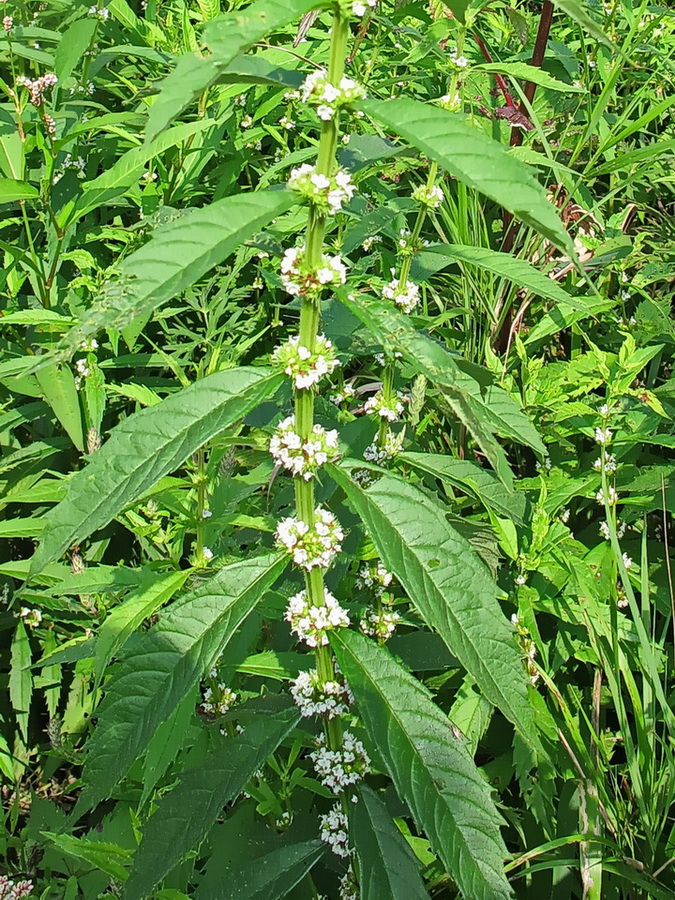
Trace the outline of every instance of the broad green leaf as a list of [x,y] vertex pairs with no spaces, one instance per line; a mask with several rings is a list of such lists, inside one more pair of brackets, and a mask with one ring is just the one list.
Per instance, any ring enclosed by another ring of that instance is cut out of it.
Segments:
[[160,724],[149,744],[145,756],[143,768],[143,790],[139,806],[144,806],[147,801],[153,794],[154,788],[169,766],[176,758],[179,751],[186,741],[186,736],[190,734],[189,727],[194,718],[195,707],[197,700],[196,689],[187,694],[183,701],[165,721]]
[[544,88],[569,93],[583,93],[584,89],[557,79],[541,68],[522,62],[501,62],[497,63],[486,63],[473,67],[473,71],[495,72],[503,75],[507,75],[515,79],[533,83]]
[[272,63],[260,56],[244,56],[234,59],[221,73],[218,79],[218,83],[252,84],[260,84],[272,86],[284,86],[290,88],[298,88],[304,80],[303,74],[291,69],[286,69]]
[[499,829],[503,822],[492,801],[489,787],[448,718],[433,702],[427,689],[394,659],[388,650],[355,632],[339,629],[331,634],[331,644],[355,698],[364,726],[382,758],[400,796],[407,804],[418,826],[422,829],[467,900],[494,900],[511,897],[511,891],[503,870],[503,862],[507,854]]
[[57,834],[46,831],[41,833],[64,853],[74,858],[82,861],[104,872],[119,881],[124,882],[128,876],[126,865],[130,860],[132,855],[131,851],[110,843],[99,842],[64,834]]
[[361,900],[380,900],[385,896],[390,900],[430,900],[419,873],[419,864],[406,840],[392,820],[386,807],[373,791],[364,784],[358,790],[359,801],[350,811],[350,834],[359,862],[359,879]]
[[74,375],[69,367],[58,364],[54,364],[39,370],[36,375],[44,400],[48,403],[60,423],[78,450],[84,451],[85,439],[79,395],[75,385]]
[[[144,827],[142,841],[135,855],[133,869],[126,886],[125,897],[129,900],[140,900],[148,895],[154,887],[184,855],[204,838],[221,812],[224,805],[234,799],[250,779],[296,725],[300,718],[296,705],[289,706],[273,714],[260,714],[245,728],[244,732],[233,737],[223,737],[198,768],[185,772],[174,789],[159,801],[157,810]],[[221,883],[218,898],[238,895],[222,893],[225,884]],[[248,892],[248,885],[244,884],[246,898],[263,895]],[[226,882],[232,883],[229,871]]]
[[575,258],[575,254],[571,239],[562,224],[554,206],[547,199],[543,187],[539,184],[528,166],[508,154],[502,146],[470,125],[462,115],[409,99],[397,99],[384,101],[369,100],[359,104],[363,110],[383,125],[395,131],[456,178],[481,192],[518,217]]
[[[287,191],[272,190],[228,197],[203,208],[192,210],[158,229],[147,244],[124,260],[119,269],[120,277],[108,284],[95,304],[83,315],[81,323],[70,331],[51,356],[67,358],[87,339],[103,328],[120,330],[138,316],[150,313],[186,289],[229,255],[244,241],[252,236],[273,218],[286,211],[297,202],[297,196]],[[43,363],[39,359],[33,368],[39,368]]]
[[203,38],[212,51],[212,57],[201,57],[190,54],[179,59],[175,69],[161,83],[159,95],[150,110],[145,138],[150,141],[190,104],[203,91],[216,82],[229,63],[255,43],[297,19],[317,5],[317,0],[258,0],[245,9],[220,16],[210,21],[204,30]]
[[499,480],[489,471],[478,464],[468,460],[462,460],[439,454],[408,452],[398,455],[400,460],[447,482],[481,501],[487,507],[502,516],[507,516],[522,524],[524,520],[526,504],[525,495],[520,492],[507,490]]
[[151,142],[129,150],[120,157],[111,168],[105,171],[92,181],[87,183],[69,215],[69,221],[82,217],[100,206],[108,203],[137,183],[144,170],[145,165],[154,157],[181,143],[198,132],[214,125],[213,119],[202,119],[194,122],[179,124]]
[[81,540],[109,522],[122,510],[145,492],[163,476],[177,468],[203,444],[244,417],[261,402],[274,394],[284,378],[267,369],[239,368],[215,373],[171,395],[157,405],[142,410],[121,422],[85,468],[74,473],[70,478],[67,497],[44,516],[47,522],[40,545],[33,558],[31,569],[33,574],[57,557],[75,540]]
[[144,751],[159,725],[167,719],[218,658],[239,627],[285,568],[287,559],[285,555],[271,554],[228,565],[164,612],[155,626],[127,643],[124,656],[106,687],[106,695],[97,713],[99,720],[88,744],[88,753],[83,773],[85,788],[78,803],[78,810],[82,812],[107,797],[132,764]]
[[2,318],[2,326],[13,324],[33,326],[46,325],[60,325],[66,328],[72,327],[76,323],[76,319],[62,315],[50,310],[40,309],[28,309],[24,310],[18,310],[4,314]]
[[471,4],[471,0],[442,0],[442,3],[452,12],[454,17],[462,23],[465,23],[465,15],[466,11]]
[[326,845],[318,841],[306,841],[308,842],[284,846],[248,862],[244,860],[240,866],[228,868],[226,878],[223,877],[223,866],[217,854],[212,857],[205,876],[195,896],[195,900],[279,900],[284,897],[300,882],[326,850]]
[[30,668],[32,656],[27,630],[23,620],[19,620],[16,629],[11,645],[9,681],[9,697],[24,744],[28,742],[28,725],[33,688],[33,678]]
[[579,0],[553,0],[553,4],[575,21],[594,38],[614,51],[616,45],[605,33],[591,16],[588,11],[588,6]]
[[443,508],[415,486],[390,473],[383,474],[375,483],[364,489],[353,480],[351,473],[365,464],[346,460],[340,467],[330,465],[329,474],[344,491],[350,504],[366,526],[385,565],[399,579],[410,599],[429,626],[436,630],[485,695],[518,729],[528,743],[537,742],[533,710],[528,699],[526,674],[512,629],[496,601],[497,588],[483,563],[466,540],[447,521]]
[[97,18],[92,16],[88,16],[76,20],[65,30],[56,50],[54,58],[54,71],[58,78],[59,84],[62,85],[70,76],[75,68],[82,60],[86,51],[88,51],[97,27]]
[[35,187],[25,182],[7,178],[0,178],[0,204],[12,203],[20,200],[35,199],[39,197],[39,193]]
[[99,682],[107,665],[127,639],[142,621],[152,615],[172,597],[182,587],[189,574],[188,570],[163,574],[149,585],[144,586],[133,592],[121,603],[112,610],[103,623],[98,632],[95,648],[95,682]]

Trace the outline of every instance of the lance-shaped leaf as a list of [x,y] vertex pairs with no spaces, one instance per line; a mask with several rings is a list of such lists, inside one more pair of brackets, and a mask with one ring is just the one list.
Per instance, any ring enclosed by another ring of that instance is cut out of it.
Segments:
[[409,845],[393,821],[386,807],[373,791],[364,784],[359,789],[359,802],[350,809],[350,836],[359,860],[359,879],[361,900],[380,900],[385,896],[391,900],[430,900],[419,873],[419,864]]
[[193,284],[215,266],[221,263],[244,242],[275,217],[286,211],[297,202],[297,196],[287,191],[271,190],[227,197],[208,206],[190,211],[157,229],[150,241],[123,261],[119,268],[119,276],[107,284],[93,306],[84,313],[81,322],[67,334],[52,352],[39,358],[32,368],[36,370],[56,360],[68,358],[87,339],[103,328],[121,330],[138,316],[148,315]]
[[235,563],[227,566],[167,610],[152,629],[128,642],[123,658],[106,688],[106,696],[97,713],[99,720],[88,744],[88,753],[83,775],[86,786],[76,808],[79,814],[109,796],[116,783],[125,776],[133,762],[143,753],[159,725],[169,717],[186,695],[211,667],[243,622],[286,566],[287,556],[275,553]]
[[465,116],[409,99],[382,101],[369,100],[360,104],[360,108],[386,127],[394,131],[459,180],[486,195],[574,257],[573,244],[554,207],[547,199],[544,189],[538,182],[529,166],[509,155],[501,145],[469,124]]
[[614,50],[616,46],[610,37],[601,29],[599,25],[591,16],[588,11],[588,6],[584,3],[577,0],[553,0],[554,5],[556,6],[576,22],[594,38],[604,44],[610,49]]
[[74,541],[81,540],[109,522],[122,510],[154,485],[161,478],[178,467],[203,444],[244,417],[261,402],[274,394],[284,378],[263,368],[239,368],[215,373],[171,395],[160,403],[140,411],[121,422],[83,470],[78,471],[70,478],[66,498],[46,514],[41,543],[32,560],[31,575],[57,557]]
[[223,877],[223,864],[218,854],[212,856],[205,875],[196,893],[195,900],[279,900],[295,887],[310,870],[327,849],[326,844],[319,841],[309,841],[281,847],[236,867],[228,868],[226,881]]
[[[400,477],[354,461],[345,461],[341,466],[329,465],[329,474],[344,491],[350,504],[366,526],[386,567],[393,572],[404,587],[410,599],[429,626],[438,632],[451,651],[474,679],[484,694],[519,730],[524,739],[532,744],[537,740],[533,709],[528,700],[526,674],[513,632],[496,599],[496,587],[486,567],[465,539],[449,523],[442,507],[418,488]],[[375,483],[364,489],[352,479],[352,470],[366,467],[381,475]]]
[[355,632],[336,630],[331,637],[331,644],[356,700],[365,728],[380,754],[402,800],[406,802],[417,824],[423,830],[466,900],[498,900],[512,895],[503,870],[503,862],[507,854],[499,829],[503,822],[493,804],[487,783],[475,765],[461,736],[454,731],[448,718],[433,702],[427,689],[394,659],[389,651]]
[[[226,804],[234,799],[297,723],[300,717],[296,706],[290,703],[286,708],[271,714],[259,714],[243,732],[233,737],[222,738],[196,769],[185,772],[174,789],[159,801],[158,809],[145,825],[142,841],[135,855],[133,869],[125,888],[126,900],[140,900],[148,895],[156,885],[186,853],[203,840]],[[217,896],[219,900],[228,895],[226,885],[236,886],[229,873],[221,872],[222,881]],[[251,894],[247,890],[243,897],[263,896],[262,892]],[[264,894],[266,900],[271,900],[269,894]]]
[[299,18],[317,5],[317,0],[259,0],[245,9],[214,18],[203,31],[203,38],[212,51],[212,56],[200,57],[190,54],[180,58],[174,70],[162,81],[159,95],[150,110],[146,130],[146,140],[151,140],[190,104],[203,91],[217,81],[230,62],[258,41]]

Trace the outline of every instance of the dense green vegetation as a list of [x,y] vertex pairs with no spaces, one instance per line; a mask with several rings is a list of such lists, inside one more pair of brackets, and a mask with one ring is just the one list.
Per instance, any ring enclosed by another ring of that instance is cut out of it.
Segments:
[[675,595],[672,570],[675,438],[672,317],[675,13],[646,2],[423,0],[148,0],[142,3],[4,0],[0,42],[0,504],[0,772],[4,810],[0,841],[0,898],[168,900],[506,899],[667,900],[675,895]]

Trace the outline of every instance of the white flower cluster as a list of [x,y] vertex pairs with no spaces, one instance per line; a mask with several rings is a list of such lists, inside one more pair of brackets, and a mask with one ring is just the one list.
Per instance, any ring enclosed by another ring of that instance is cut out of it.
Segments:
[[387,460],[395,458],[400,452],[403,446],[405,435],[405,430],[397,434],[387,431],[384,441],[384,445],[380,446],[376,443],[372,443],[364,450],[363,457],[365,461],[381,464]]
[[337,794],[346,788],[359,782],[369,770],[370,760],[362,743],[350,732],[344,731],[341,750],[331,750],[325,744],[325,736],[319,736],[319,748],[310,754],[316,772],[322,784]]
[[349,616],[333,595],[326,591],[324,593],[324,606],[315,606],[310,604],[306,591],[303,590],[289,599],[285,617],[291,626],[291,630],[300,640],[305,642],[310,647],[324,646],[328,644],[328,638],[326,632],[335,628],[348,627],[350,623]]
[[42,613],[39,609],[22,607],[19,612],[20,617],[29,628],[36,628],[42,621]]
[[345,858],[350,855],[347,817],[342,810],[339,803],[336,803],[328,813],[320,816],[320,839],[329,845],[333,853],[341,857]]
[[[612,454],[605,454],[604,471],[609,474],[616,472],[617,468],[617,464],[616,457]],[[593,468],[597,471],[601,471],[603,467],[602,459],[599,457],[593,462]]]
[[331,256],[326,255],[322,256],[321,266],[315,270],[309,269],[304,262],[304,247],[292,247],[285,251],[280,265],[281,279],[284,288],[291,296],[301,296],[316,295],[324,288],[330,285],[345,284],[347,271],[339,255]]
[[[237,700],[237,694],[223,683],[216,683],[215,688],[209,685],[203,692],[203,702],[199,705],[203,712],[211,716],[220,716],[225,715]],[[217,677],[217,672],[212,669],[211,677]]]
[[310,438],[304,441],[295,430],[295,416],[289,416],[280,423],[270,441],[269,450],[276,462],[291,471],[293,475],[309,480],[313,477],[319,467],[335,459],[338,453],[339,438],[337,430],[326,431],[320,424],[314,424]]
[[604,445],[610,442],[612,438],[612,431],[608,428],[603,428],[597,427],[595,430],[595,439],[598,444]]
[[21,900],[30,896],[33,889],[33,883],[27,880],[23,881],[15,882],[6,875],[0,875],[0,900]]
[[387,570],[379,560],[375,566],[366,564],[359,570],[357,577],[357,586],[361,589],[372,589],[380,598],[393,581],[393,574]]
[[97,5],[92,5],[88,11],[88,15],[97,17],[104,21],[108,20],[110,15],[109,9],[104,7],[100,9]]
[[286,343],[276,348],[272,355],[272,362],[280,366],[286,374],[293,378],[295,387],[299,389],[305,389],[317,384],[324,375],[331,374],[340,364],[335,355],[332,342],[323,335],[318,335],[315,340],[315,348],[314,353],[300,343],[298,335],[291,337]]
[[396,306],[407,313],[411,313],[419,301],[419,286],[408,279],[402,286],[400,279],[394,278],[382,288],[382,295],[384,299],[393,300]]
[[310,717],[316,715],[324,715],[328,720],[346,713],[353,698],[348,686],[337,681],[326,681],[322,682],[316,670],[300,672],[289,690],[303,717]]
[[443,192],[440,186],[436,185],[429,187],[425,185],[420,185],[412,191],[412,199],[419,203],[432,209],[438,208],[444,200]]
[[[608,490],[608,494],[607,501],[610,506],[615,505],[618,501],[618,494],[613,486],[609,486]],[[600,505],[604,505],[605,498],[604,493],[601,488],[596,495],[596,499]]]
[[[601,521],[599,527],[600,533],[605,540],[610,541],[611,537],[610,529],[608,523],[605,521]],[[627,527],[626,522],[619,520],[617,523],[617,537],[620,541],[624,537]]]
[[34,106],[38,107],[42,105],[44,93],[46,89],[55,85],[58,81],[57,76],[51,72],[32,80],[24,75],[17,78],[17,84],[25,87],[29,90],[30,96],[30,101]]
[[454,65],[459,68],[465,68],[468,66],[469,62],[465,56],[457,54],[457,48],[450,53],[449,58],[450,63]]
[[290,553],[295,564],[308,571],[315,567],[328,568],[341,548],[344,533],[334,514],[322,507],[316,507],[314,525],[310,526],[300,518],[286,517],[279,522],[275,534],[278,545]]
[[76,390],[80,390],[82,386],[82,381],[88,377],[91,373],[86,359],[81,358],[76,361],[75,366],[77,373],[74,380]]
[[395,422],[400,418],[403,413],[404,408],[403,403],[403,395],[399,392],[393,397],[389,398],[385,397],[384,392],[380,390],[366,401],[363,408],[366,414],[376,414],[381,418],[385,419],[391,423]]
[[315,107],[318,117],[324,121],[330,121],[341,108],[365,98],[366,92],[360,84],[346,76],[342,77],[338,86],[331,84],[328,80],[326,69],[318,69],[307,76],[301,90],[302,101]]
[[329,396],[329,401],[338,406],[355,396],[356,392],[354,386],[349,383],[345,383],[342,388]]
[[350,178],[349,172],[344,169],[338,169],[331,177],[316,172],[316,168],[308,163],[292,170],[288,183],[289,188],[297,191],[314,205],[323,215],[334,214],[340,211],[352,198],[356,189]]
[[401,618],[398,612],[386,609],[378,610],[369,607],[364,613],[360,621],[360,629],[362,633],[368,636],[376,638],[381,641],[386,641],[394,634],[397,625]]
[[359,18],[363,18],[369,8],[374,10],[378,0],[353,0],[352,5],[352,11],[353,15]]

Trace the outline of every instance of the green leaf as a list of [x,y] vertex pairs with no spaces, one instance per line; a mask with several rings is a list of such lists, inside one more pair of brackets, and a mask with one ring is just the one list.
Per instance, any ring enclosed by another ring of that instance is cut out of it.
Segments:
[[456,734],[449,719],[433,702],[427,689],[396,661],[388,650],[355,632],[339,629],[331,634],[331,644],[356,700],[364,726],[382,758],[400,796],[467,900],[494,900],[511,897],[511,890],[502,868],[506,850],[499,830],[503,822],[492,801],[489,786],[475,765],[461,737]]
[[128,874],[125,864],[129,862],[132,854],[130,850],[124,849],[116,844],[92,841],[63,834],[55,834],[47,831],[41,833],[65,854],[88,864],[122,882],[126,881]]
[[494,72],[509,76],[514,79],[532,83],[547,89],[570,93],[583,93],[585,89],[559,80],[555,78],[543,69],[523,62],[500,62],[496,63],[485,63],[472,67],[472,71]]
[[430,900],[419,873],[419,864],[408,843],[392,820],[386,807],[373,791],[364,784],[358,789],[359,801],[350,811],[350,835],[359,860],[360,897],[364,900],[380,900],[384,895],[390,900]]
[[244,417],[261,402],[275,394],[284,377],[262,368],[239,368],[215,373],[171,395],[157,405],[142,410],[121,422],[85,468],[74,473],[69,480],[67,497],[45,515],[46,524],[41,543],[32,560],[31,573],[35,573],[57,557],[75,540],[81,540],[109,522],[122,510],[155,484],[160,478],[178,467],[203,444]]
[[430,627],[436,630],[485,695],[518,729],[527,743],[537,742],[533,711],[528,699],[526,675],[512,629],[496,601],[497,588],[483,563],[466,540],[448,522],[443,508],[419,489],[398,476],[387,472],[365,490],[350,477],[354,469],[370,467],[355,461],[346,461],[340,466],[328,466],[329,475],[344,490],[348,501],[367,528],[386,567],[396,575],[416,608]]
[[151,140],[190,104],[202,92],[217,81],[230,62],[258,41],[299,18],[317,5],[315,0],[259,0],[245,9],[221,16],[209,22],[202,35],[214,55],[210,57],[201,57],[191,54],[180,58],[174,70],[162,81],[159,94],[150,110],[146,132],[146,140]]
[[[243,732],[233,737],[222,737],[200,766],[183,774],[175,788],[159,802],[157,810],[144,827],[142,841],[135,855],[133,869],[126,886],[125,896],[130,900],[140,900],[148,895],[152,889],[188,851],[205,837],[226,803],[234,799],[250,779],[296,725],[300,717],[295,704],[272,714],[259,714]],[[221,881],[218,898],[242,895],[223,893],[224,885]],[[264,895],[249,892],[245,881],[241,886],[246,892],[245,897]],[[228,871],[227,880],[231,887],[236,887]]]
[[590,15],[587,11],[587,6],[577,0],[553,0],[554,5],[556,6],[576,22],[594,38],[612,50],[615,50],[615,44],[605,33]]
[[0,178],[0,204],[10,203],[22,200],[31,199],[35,199],[39,197],[39,193],[37,189],[31,185],[25,182],[8,178]]
[[470,125],[462,115],[409,99],[365,101],[358,106],[380,123],[395,131],[456,178],[481,192],[534,228],[553,243],[566,251],[571,258],[576,258],[572,241],[562,224],[555,208],[547,199],[543,187],[539,184],[528,166],[508,154],[502,146]]
[[466,11],[471,4],[471,0],[442,0],[442,3],[449,9],[450,9],[456,19],[463,23],[465,22],[465,15]]
[[9,681],[9,696],[14,714],[22,737],[27,746],[28,739],[28,725],[33,688],[33,677],[30,669],[32,658],[31,649],[27,631],[23,621],[19,619],[11,646]]
[[81,406],[72,371],[69,367],[55,364],[41,369],[35,374],[37,379],[44,399],[50,407],[77,449],[83,452],[85,443]]
[[287,565],[286,555],[270,554],[229,565],[169,608],[152,629],[128,642],[124,657],[107,685],[105,698],[98,711],[99,721],[90,738],[83,776],[86,785],[76,808],[81,813],[109,795],[117,782],[125,776],[130,766],[144,751],[160,724],[170,716],[186,695],[212,666],[240,626]]
[[[297,196],[288,191],[270,190],[225,198],[206,207],[192,210],[158,229],[147,244],[124,260],[119,269],[120,278],[108,283],[96,303],[83,314],[81,323],[69,332],[49,356],[49,360],[68,357],[87,339],[103,328],[121,330],[138,316],[149,314],[190,286],[215,266],[220,264],[244,241],[251,237],[273,218],[286,211],[297,202]],[[39,358],[32,369],[40,368],[45,363]]]
[[144,586],[133,592],[121,603],[112,610],[103,623],[98,632],[95,648],[95,682],[99,682],[107,665],[141,622],[152,615],[172,597],[182,587],[189,574],[187,570],[162,575],[150,584]]
[[222,863],[217,856],[212,857],[206,875],[195,896],[195,900],[278,900],[286,895],[300,882],[326,850],[326,845],[317,840],[281,847],[236,867],[228,867],[226,880],[224,880]]
[[56,50],[54,58],[54,71],[61,85],[69,78],[75,68],[82,60],[92,41],[97,25],[96,17],[89,16],[75,20],[65,31]]
[[507,516],[522,524],[525,516],[526,501],[523,493],[509,490],[489,471],[478,464],[467,460],[462,460],[439,454],[407,452],[399,455],[400,460],[447,482],[479,500],[487,507],[502,516]]

